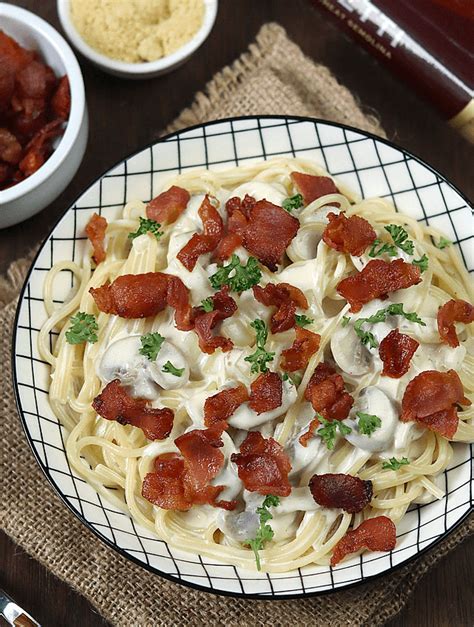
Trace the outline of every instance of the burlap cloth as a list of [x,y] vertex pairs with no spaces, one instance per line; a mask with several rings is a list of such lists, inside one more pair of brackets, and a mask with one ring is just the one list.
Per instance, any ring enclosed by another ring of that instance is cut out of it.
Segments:
[[[14,400],[9,357],[11,342],[11,330],[19,290],[30,262],[24,259],[13,264],[6,278],[0,282],[0,326],[2,363],[1,382],[0,514],[3,529],[33,557],[87,598],[105,618],[115,625],[172,625],[184,622],[195,625],[343,625],[382,624],[402,608],[418,580],[440,559],[474,530],[473,519],[464,523],[448,539],[417,561],[386,577],[348,591],[303,600],[268,602],[219,597],[170,583],[128,561],[107,547],[80,523],[62,504],[41,473],[31,454],[20,426]],[[347,89],[339,84],[326,67],[315,64],[303,55],[300,49],[288,40],[282,28],[274,24],[263,26],[254,44],[233,65],[222,70],[167,130],[167,132],[210,119],[249,114],[295,114],[325,118],[383,134],[376,118],[363,112]]]

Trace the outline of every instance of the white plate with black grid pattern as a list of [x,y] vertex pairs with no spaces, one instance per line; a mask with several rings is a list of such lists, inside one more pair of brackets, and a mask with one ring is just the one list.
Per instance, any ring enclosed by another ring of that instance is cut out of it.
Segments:
[[[364,197],[379,196],[388,198],[401,211],[443,231],[457,246],[469,271],[474,270],[474,251],[471,207],[461,193],[442,176],[416,157],[386,141],[360,131],[328,122],[293,117],[263,116],[223,120],[193,127],[168,136],[117,164],[88,188],[60,219],[38,253],[23,290],[18,307],[13,348],[14,375],[18,405],[26,437],[44,473],[65,503],[87,527],[111,547],[148,570],[184,585],[223,594],[263,598],[287,598],[326,593],[356,584],[387,572],[409,561],[439,541],[457,526],[472,510],[473,492],[473,445],[454,444],[454,456],[441,482],[447,494],[443,499],[427,505],[412,507],[397,527],[397,547],[390,553],[366,553],[348,560],[334,568],[311,565],[291,572],[268,575],[248,571],[178,550],[159,540],[97,494],[93,488],[71,471],[64,451],[65,431],[59,424],[48,402],[49,367],[40,358],[37,347],[38,333],[47,316],[42,297],[46,274],[55,262],[66,259],[78,259],[85,244],[84,227],[94,212],[104,215],[109,221],[117,217],[127,201],[134,199],[149,200],[160,191],[170,175],[198,167],[220,169],[254,162],[280,155],[313,159],[344,184]],[[61,302],[71,289],[71,274],[62,273],[55,296]]]

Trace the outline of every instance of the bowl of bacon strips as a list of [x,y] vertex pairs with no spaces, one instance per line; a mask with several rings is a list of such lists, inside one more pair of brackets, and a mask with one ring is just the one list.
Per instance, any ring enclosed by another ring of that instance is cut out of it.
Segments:
[[14,343],[15,387],[25,433],[40,466],[62,499],[84,524],[113,549],[150,571],[186,586],[229,595],[277,599],[322,594],[372,579],[411,561],[455,529],[471,511],[474,369],[473,245],[471,206],[459,191],[423,161],[384,140],[347,127],[312,119],[266,116],[213,122],[174,133],[124,160],[97,179],[62,217],[36,256],[19,303]]
[[87,139],[88,125],[83,81],[79,66],[68,44],[50,25],[34,14],[10,4],[0,3],[0,229],[22,221],[44,208],[62,192],[78,169],[84,153]]

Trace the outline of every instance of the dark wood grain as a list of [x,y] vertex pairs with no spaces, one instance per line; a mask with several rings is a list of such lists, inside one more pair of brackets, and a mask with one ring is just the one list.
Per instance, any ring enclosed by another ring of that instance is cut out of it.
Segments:
[[[0,232],[0,271],[4,271],[11,261],[27,252],[30,247],[44,238],[53,224],[79,193],[101,173],[122,157],[158,137],[160,130],[166,126],[221,67],[233,61],[250,43],[263,23],[274,20],[282,24],[291,36],[311,58],[328,66],[342,83],[348,86],[364,106],[378,112],[389,137],[429,162],[447,176],[470,198],[474,198],[474,148],[440,120],[434,112],[326,20],[304,0],[221,0],[216,24],[208,40],[188,62],[170,75],[147,81],[129,82],[103,74],[81,59],[90,116],[90,136],[85,158],[76,176],[65,192],[48,208],[28,221]],[[106,624],[83,598],[59,581],[17,547],[5,536],[0,535],[0,584],[45,626],[98,627]],[[390,627],[472,625],[474,617],[474,605],[471,585],[473,573],[474,542],[470,541],[455,551],[423,579],[408,605],[399,616],[390,623]],[[37,12],[55,26],[59,27],[54,0],[22,0],[13,3]]]

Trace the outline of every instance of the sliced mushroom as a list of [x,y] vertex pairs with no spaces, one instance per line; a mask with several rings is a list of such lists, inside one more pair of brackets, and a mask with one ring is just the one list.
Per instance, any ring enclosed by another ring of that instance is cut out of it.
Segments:
[[361,342],[359,337],[355,333],[352,324],[342,328],[340,324],[330,338],[331,349],[333,357],[338,366],[347,374],[357,376],[365,374],[369,372],[371,368],[371,354]]
[[243,199],[247,194],[257,200],[265,199],[276,205],[281,206],[287,195],[283,186],[278,184],[272,185],[258,181],[250,181],[239,186],[233,190],[230,197],[238,197]]
[[[375,386],[371,386],[362,390],[351,411],[351,417],[345,422],[353,430],[345,436],[348,441],[356,447],[363,450],[371,452],[377,452],[384,451],[393,445],[395,431],[398,421],[398,414],[394,405],[385,393],[379,388]],[[358,425],[359,419],[357,415],[358,412],[377,416],[381,421],[381,426],[375,429],[371,435],[366,435],[360,432]]]

